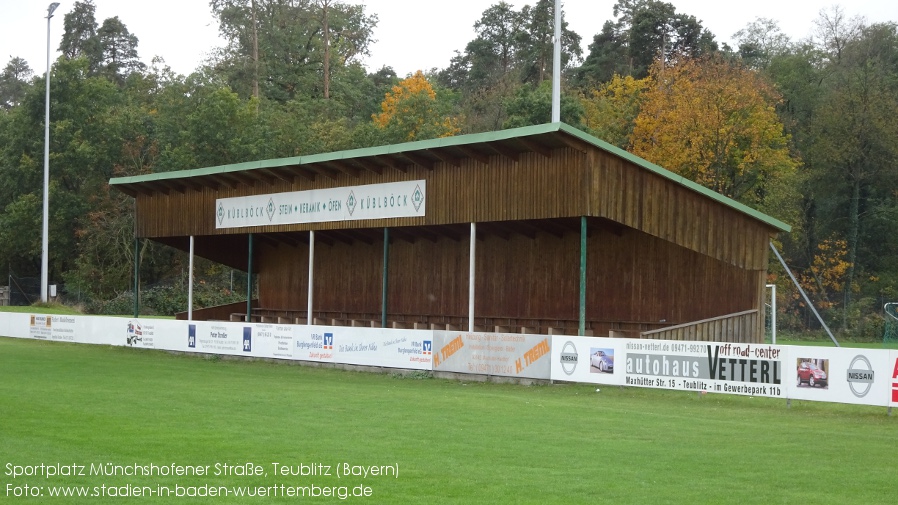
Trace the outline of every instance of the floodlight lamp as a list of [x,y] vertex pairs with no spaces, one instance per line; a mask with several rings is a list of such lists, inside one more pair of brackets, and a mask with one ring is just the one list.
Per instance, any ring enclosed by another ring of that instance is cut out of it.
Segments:
[[47,18],[51,18],[53,14],[60,4],[58,2],[54,2],[49,5],[48,10],[48,14]]

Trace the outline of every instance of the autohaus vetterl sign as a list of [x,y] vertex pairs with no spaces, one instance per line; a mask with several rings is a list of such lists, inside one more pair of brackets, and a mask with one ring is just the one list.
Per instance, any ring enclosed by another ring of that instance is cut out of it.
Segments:
[[425,215],[426,181],[419,180],[390,183],[312,190],[216,199],[216,229],[258,226],[409,217],[421,217]]

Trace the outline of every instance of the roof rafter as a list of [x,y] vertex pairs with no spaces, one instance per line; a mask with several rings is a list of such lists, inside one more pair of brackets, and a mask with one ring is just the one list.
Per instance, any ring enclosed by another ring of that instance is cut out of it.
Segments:
[[432,149],[427,151],[429,152],[444,162],[453,166],[457,167],[461,167],[461,160],[458,158],[450,155],[446,152],[442,150],[436,149]]
[[406,158],[411,161],[415,164],[420,166],[432,172],[434,169],[435,162],[419,154],[411,152],[401,152],[400,155]]
[[333,161],[323,162],[324,165],[328,167],[333,167],[337,170],[341,172],[351,176],[355,178],[359,178],[360,170],[352,166],[348,163],[344,161],[338,160],[331,160]]
[[471,158],[476,160],[485,165],[489,164],[489,156],[479,152],[469,146],[463,145],[453,146],[467,156]]
[[403,173],[407,173],[408,171],[407,166],[398,162],[395,158],[387,155],[380,155],[372,157],[377,161],[387,166]]
[[489,142],[485,144],[499,154],[516,162],[519,160],[519,153],[513,149],[497,141],[495,142]]
[[530,138],[523,137],[516,140],[529,149],[541,155],[546,158],[551,159],[552,157],[552,150],[547,146],[537,141]]

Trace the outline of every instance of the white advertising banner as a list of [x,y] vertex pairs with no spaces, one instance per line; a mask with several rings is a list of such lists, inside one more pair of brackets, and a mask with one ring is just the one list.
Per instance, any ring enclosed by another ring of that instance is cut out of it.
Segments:
[[888,350],[878,349],[791,346],[790,351],[790,359],[795,371],[790,397],[797,399],[884,406],[889,404],[893,389],[894,362]]
[[137,348],[157,349],[179,351],[188,351],[188,340],[184,337],[185,321],[144,318],[127,318],[117,317],[113,318],[97,319],[93,330],[98,333],[108,333],[115,336],[115,341],[110,343],[114,345],[122,345]]
[[305,326],[295,326],[296,343],[294,351],[294,359],[348,364],[424,370],[432,370],[432,332],[427,330],[407,330],[372,328]]
[[232,355],[253,356],[252,324],[243,323],[196,321],[188,322],[186,338],[188,351],[217,354]]
[[356,186],[217,199],[215,209],[216,229],[289,224],[395,218],[402,217],[421,217],[425,215],[426,181],[417,180],[391,183]]
[[551,374],[551,350],[550,337],[543,335],[488,333],[469,333],[442,331],[434,331],[434,339],[433,370],[438,371],[492,375],[527,378],[548,379]]
[[656,388],[882,406],[898,407],[898,350],[652,340],[391,329],[176,320],[27,313],[1,313],[0,334],[20,338],[190,352],[426,370]]
[[624,370],[615,367],[616,361],[624,357],[624,341],[620,339],[587,337],[579,336],[553,336],[552,340],[551,371],[552,380],[617,385],[624,385]]
[[61,315],[53,315],[34,313],[28,314],[10,314],[10,329],[15,336],[43,340],[87,343],[90,338],[91,331],[88,325],[91,317],[87,316]]
[[[697,342],[553,336],[553,379],[668,389],[786,398],[786,385],[784,381],[786,366],[786,353],[783,347],[759,344]],[[603,370],[609,366],[613,366],[613,374]]]
[[889,351],[879,349],[789,346],[788,378],[791,382],[789,397],[795,399],[884,406],[888,404],[891,382],[890,376],[892,371],[889,365]]
[[762,344],[728,343],[653,340],[639,340],[626,343],[625,384],[635,386],[771,397],[786,397],[786,352],[784,347]]
[[294,331],[294,346],[293,355],[294,359],[299,360],[336,363],[334,357],[334,332],[332,327],[312,326],[297,326]]
[[294,332],[295,326],[291,325],[277,324],[256,323],[251,325],[252,329],[252,342],[253,354],[260,357],[282,359],[294,359]]

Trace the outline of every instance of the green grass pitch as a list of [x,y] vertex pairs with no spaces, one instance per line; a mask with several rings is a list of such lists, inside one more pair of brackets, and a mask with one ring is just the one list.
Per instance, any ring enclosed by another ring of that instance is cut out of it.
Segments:
[[[898,416],[888,416],[885,408],[793,401],[790,409],[783,400],[628,388],[567,384],[526,386],[405,377],[258,361],[242,361],[121,348],[0,338],[0,503],[311,503],[543,504],[602,503],[647,504],[894,503],[898,484]],[[91,465],[126,473],[172,465],[208,468],[208,475],[90,475]],[[238,488],[266,496],[176,497],[177,486],[197,492]],[[107,497],[49,497],[51,487],[104,492]],[[107,496],[136,489],[158,491],[170,488],[170,496]],[[351,472],[383,472],[387,474],[335,476],[348,465]],[[318,496],[284,496],[288,490],[318,492]],[[45,475],[80,467],[85,475]],[[280,475],[275,472],[307,473],[313,465],[320,475]],[[244,475],[247,463],[263,475]],[[350,496],[356,487],[370,496]],[[37,489],[43,496],[25,497]],[[25,471],[39,475],[9,475]]]

